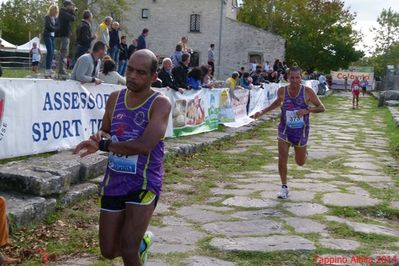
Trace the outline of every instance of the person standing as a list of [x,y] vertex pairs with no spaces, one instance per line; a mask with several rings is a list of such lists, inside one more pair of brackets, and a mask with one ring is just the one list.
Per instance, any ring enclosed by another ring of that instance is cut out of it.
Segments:
[[40,62],[41,56],[41,51],[39,47],[38,47],[36,42],[33,42],[33,46],[30,51],[30,54],[32,62],[32,72],[34,73],[38,73],[38,66]]
[[208,50],[208,66],[209,64],[212,68],[212,70],[211,75],[214,76],[214,70],[215,54],[215,50],[214,52],[215,45],[213,44],[211,44],[209,49]]
[[109,28],[112,23],[113,19],[111,18],[113,17],[107,16],[99,26],[98,25],[96,36],[97,34],[97,41],[102,41],[106,46],[106,52],[110,52],[108,51],[110,48],[109,43],[110,41]]
[[76,46],[73,65],[74,64],[80,56],[86,53],[88,53],[92,42],[95,38],[92,33],[91,29],[91,25],[92,19],[93,18],[92,14],[89,10],[85,10],[83,13],[83,18],[80,25],[77,30],[76,35]]
[[91,82],[97,85],[103,83],[99,78],[99,73],[101,61],[105,54],[105,50],[106,48],[104,43],[98,40],[94,45],[91,53],[87,53],[79,57],[73,69],[71,77],[72,80],[80,81],[82,83],[89,83]]
[[163,140],[167,127],[171,108],[171,104],[165,96],[151,89],[151,83],[157,79],[157,72],[158,60],[152,52],[146,49],[135,52],[129,60],[126,76],[127,80],[127,88],[112,93],[108,100],[100,131],[89,139],[80,143],[75,150],[75,154],[82,152],[80,156],[83,157],[101,150],[109,153],[107,169],[100,187],[100,210],[99,233],[101,254],[110,260],[122,255],[124,265],[145,265],[149,248],[152,242],[152,233],[146,231],[162,189],[164,146]]
[[51,5],[49,9],[47,14],[44,19],[44,28],[43,37],[47,52],[46,51],[46,56],[45,73],[48,74],[52,74],[53,71],[51,70],[52,62],[54,56],[55,42],[55,33],[58,29],[59,25],[58,24],[58,12],[59,14],[58,6],[54,5]]
[[112,22],[111,30],[109,34],[109,45],[110,49],[109,54],[114,61],[117,68],[118,70],[119,59],[120,47],[119,28],[120,26],[118,22],[117,21],[113,21],[115,22]]
[[142,34],[138,37],[138,41],[136,50],[146,49],[147,48],[146,39],[147,35],[148,37],[149,31],[147,28],[145,28],[142,30]]
[[295,150],[295,161],[300,167],[305,164],[307,157],[307,144],[309,133],[309,117],[310,113],[317,113],[324,112],[325,108],[317,96],[312,89],[301,85],[301,71],[299,67],[291,67],[288,72],[289,85],[284,87],[280,87],[277,92],[277,99],[268,107],[254,114],[253,118],[257,119],[264,114],[281,106],[280,124],[278,128],[278,151],[279,155],[278,166],[281,181],[282,185],[277,197],[281,199],[286,199],[289,195],[287,180],[287,168],[289,149],[292,145]]
[[137,47],[137,39],[133,38],[132,41],[133,42],[129,45],[128,50],[128,60],[129,60],[132,54],[136,51]]
[[58,73],[61,75],[66,75],[67,62],[67,58],[69,51],[70,39],[72,24],[76,19],[75,11],[76,11],[74,4],[70,0],[66,0],[63,2],[63,6],[60,10],[59,15],[59,25],[60,49],[60,55],[58,69],[59,67]]
[[125,75],[128,59],[128,53],[127,42],[127,38],[126,36],[122,36],[121,39],[120,47],[119,60],[118,73],[123,76]]

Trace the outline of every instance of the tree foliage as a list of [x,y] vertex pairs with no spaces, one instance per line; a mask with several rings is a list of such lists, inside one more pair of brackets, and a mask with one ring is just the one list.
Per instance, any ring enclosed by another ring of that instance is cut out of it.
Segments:
[[386,68],[387,65],[399,65],[399,34],[398,36],[399,28],[399,12],[395,12],[390,8],[388,10],[384,8],[377,19],[378,26],[370,29],[374,36],[374,46],[370,49],[371,56],[363,58],[355,64],[359,65],[363,65],[374,66],[375,76],[385,76]]
[[304,69],[315,69],[323,71],[329,71],[335,69],[348,67],[351,62],[356,61],[363,55],[361,51],[357,51],[354,47],[359,40],[358,33],[351,27],[356,16],[346,9],[345,10],[343,1],[335,0],[245,0],[243,6],[238,15],[238,19],[243,22],[265,29],[282,36],[287,40],[286,59],[288,63],[296,63]]
[[[0,10],[0,28],[3,38],[12,43],[19,45],[29,41],[29,33],[31,33],[31,37],[38,36],[43,32],[44,18],[47,13],[48,9],[54,2],[53,0],[9,0],[2,3]],[[94,0],[90,1],[84,0],[73,0],[74,3],[78,9],[77,14],[77,20],[74,24],[71,41],[72,41],[71,48],[74,48],[75,33],[84,10],[88,9],[92,11],[94,20],[100,21],[106,16],[111,16],[119,20],[123,20],[124,16],[124,12],[127,8],[127,0]],[[62,6],[63,1],[59,0],[59,6]]]
[[371,30],[374,35],[375,35],[374,39],[375,49],[373,53],[375,55],[380,55],[390,51],[393,45],[398,43],[399,39],[399,34],[398,36],[399,28],[399,13],[393,11],[390,7],[388,10],[384,9],[382,11],[377,19],[378,27],[372,27]]
[[18,45],[25,43],[29,40],[29,31],[32,37],[37,35],[42,32],[44,23],[44,18],[51,3],[51,0],[9,0],[1,4],[0,13],[0,30],[2,31],[2,35],[6,40]]

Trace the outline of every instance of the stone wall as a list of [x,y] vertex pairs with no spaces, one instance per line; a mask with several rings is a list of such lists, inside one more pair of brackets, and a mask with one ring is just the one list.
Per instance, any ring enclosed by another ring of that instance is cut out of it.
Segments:
[[224,25],[224,30],[226,34],[223,35],[223,45],[221,61],[222,68],[221,75],[225,77],[231,75],[231,71],[238,70],[240,66],[244,66],[247,68],[249,64],[249,54],[261,54],[263,61],[269,61],[272,65],[276,58],[282,61],[285,59],[285,39],[279,36],[255,27],[227,18],[226,17]]
[[[182,36],[188,36],[189,40],[189,47],[200,54],[199,63],[203,64],[207,62],[207,52],[211,43],[215,43],[216,61],[216,73],[218,73],[218,68],[217,64],[218,60],[219,52],[222,54],[219,78],[225,78],[230,75],[232,70],[237,70],[242,66],[248,66],[249,60],[248,52],[261,53],[265,59],[272,61],[276,58],[284,58],[284,41],[282,38],[257,28],[235,21],[237,10],[234,9],[233,0],[226,1],[222,8],[221,1],[217,0],[186,0],[182,1],[174,0],[135,0],[126,14],[127,20],[120,22],[124,27],[128,29],[129,43],[133,34],[136,38],[140,35],[143,28],[149,28],[149,33],[147,40],[148,48],[152,50],[161,57],[170,56],[174,51],[176,45]],[[190,32],[190,14],[200,14],[201,18],[201,26],[200,33],[194,33]],[[142,17],[142,9],[149,9],[149,19],[143,19]],[[222,44],[219,48],[221,15],[223,19],[222,26]]]

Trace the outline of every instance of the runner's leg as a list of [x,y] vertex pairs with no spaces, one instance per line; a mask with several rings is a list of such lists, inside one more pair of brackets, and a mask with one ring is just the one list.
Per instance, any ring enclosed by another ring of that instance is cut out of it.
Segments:
[[122,227],[124,222],[125,216],[125,211],[116,212],[106,211],[101,210],[100,215],[99,229],[100,245],[101,253],[105,258],[109,259],[113,259],[121,255],[121,239]]
[[301,147],[294,147],[295,151],[295,160],[297,164],[297,165],[302,166],[305,164],[307,157],[307,147],[305,146]]
[[151,204],[147,205],[126,204],[125,218],[121,233],[122,239],[122,249],[121,247],[122,257],[125,265],[137,266],[141,265],[139,252],[140,244],[143,238],[146,231],[155,208],[155,200]]
[[282,185],[286,185],[287,183],[287,170],[288,156],[289,152],[290,144],[287,143],[280,139],[278,139],[278,148],[279,156],[278,167]]

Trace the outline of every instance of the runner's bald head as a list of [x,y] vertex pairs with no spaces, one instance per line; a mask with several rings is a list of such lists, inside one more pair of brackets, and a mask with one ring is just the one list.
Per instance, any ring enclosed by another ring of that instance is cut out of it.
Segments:
[[149,64],[151,74],[152,74],[156,73],[158,66],[158,62],[157,58],[153,52],[148,49],[144,49],[137,51],[130,57],[129,61],[133,61],[135,57],[136,58],[143,58],[147,61],[148,59],[148,66]]

